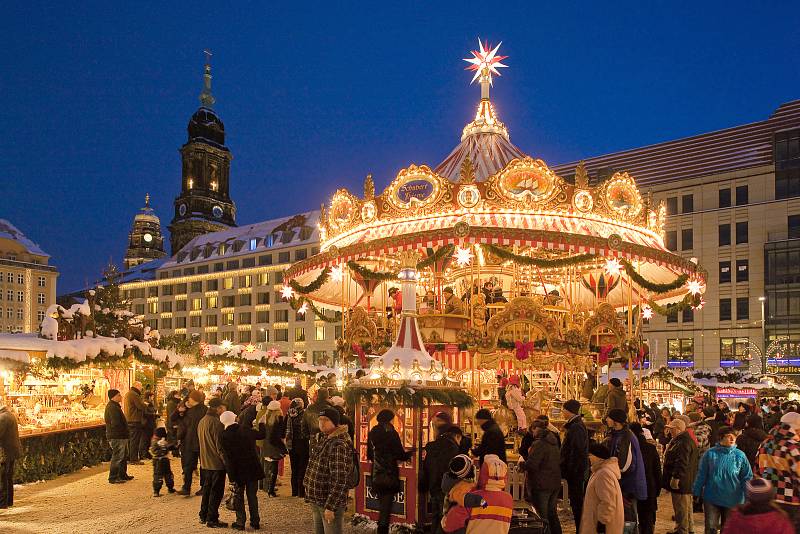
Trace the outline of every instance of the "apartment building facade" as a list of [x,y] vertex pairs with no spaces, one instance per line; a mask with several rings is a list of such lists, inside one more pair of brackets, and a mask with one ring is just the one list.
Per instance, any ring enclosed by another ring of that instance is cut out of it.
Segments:
[[[800,100],[783,104],[765,121],[584,160],[592,179],[602,179],[617,171],[629,171],[644,192],[666,203],[668,214],[665,239],[668,248],[688,258],[696,258],[709,274],[702,310],[688,310],[669,316],[655,316],[644,329],[653,365],[707,369],[722,367],[757,367],[765,348],[769,348],[769,371],[800,375]],[[568,177],[576,162],[555,167],[556,172]]]

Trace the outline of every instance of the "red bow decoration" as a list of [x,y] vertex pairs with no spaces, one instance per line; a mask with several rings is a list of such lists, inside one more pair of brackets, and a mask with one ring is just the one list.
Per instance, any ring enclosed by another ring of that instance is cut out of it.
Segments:
[[435,344],[431,343],[427,343],[426,345],[425,343],[425,348],[428,353],[428,354],[433,355],[436,350]]
[[611,353],[614,349],[614,346],[609,344],[601,347],[598,356],[598,365],[603,366],[608,364],[609,357]]
[[528,359],[530,351],[534,350],[534,343],[535,342],[531,341],[524,343],[520,341],[515,341],[516,353],[516,358],[521,361]]
[[367,359],[363,348],[360,344],[354,343],[351,346],[352,351],[359,357],[360,363],[362,368],[367,367]]

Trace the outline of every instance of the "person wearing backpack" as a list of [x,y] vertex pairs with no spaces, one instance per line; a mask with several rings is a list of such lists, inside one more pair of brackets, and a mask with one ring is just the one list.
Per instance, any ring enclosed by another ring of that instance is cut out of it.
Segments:
[[309,464],[304,478],[305,500],[311,505],[313,521],[314,534],[342,534],[344,513],[347,506],[349,490],[357,483],[359,471],[354,448],[350,439],[346,425],[340,425],[340,414],[334,407],[321,409],[318,419],[319,432],[311,438]]
[[394,412],[388,409],[383,409],[377,415],[377,425],[370,430],[368,436],[368,459],[373,463],[371,476],[373,492],[378,496],[379,503],[379,516],[376,534],[388,534],[392,505],[397,494],[402,488],[399,472],[398,462],[405,462],[412,458],[415,450],[406,451],[403,447],[399,435],[391,423],[395,416]]

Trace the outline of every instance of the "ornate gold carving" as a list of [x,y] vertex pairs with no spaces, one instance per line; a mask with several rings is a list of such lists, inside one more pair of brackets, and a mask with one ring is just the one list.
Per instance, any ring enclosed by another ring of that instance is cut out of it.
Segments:
[[498,192],[499,196],[510,202],[515,207],[524,208],[541,207],[564,190],[565,182],[554,174],[542,160],[527,157],[520,159],[516,159],[509,163],[504,169],[487,180],[487,187],[494,189]]
[[460,171],[459,179],[459,183],[464,184],[471,184],[475,182],[475,178],[474,167],[470,158],[467,156],[462,163]]
[[541,333],[549,348],[551,347],[551,338],[552,334],[558,335],[559,328],[557,323],[552,317],[545,313],[541,303],[527,297],[520,297],[512,299],[503,310],[490,318],[486,326],[487,336],[491,342],[486,346],[478,347],[480,352],[491,352],[497,345],[498,340],[507,327],[515,325],[526,325]]
[[362,306],[355,306],[349,314],[346,329],[346,340],[348,347],[354,343],[364,346],[368,344],[375,347],[378,336],[378,331],[376,323],[370,317],[367,311]]
[[589,177],[587,172],[583,160],[576,166],[575,173],[575,187],[582,189],[589,189]]
[[460,221],[454,225],[453,230],[455,236],[463,238],[468,236],[470,232],[470,225],[464,221]]
[[593,315],[586,320],[582,328],[582,332],[588,347],[592,334],[599,328],[604,328],[612,333],[616,336],[618,343],[625,339],[625,332],[623,327],[620,323],[617,318],[616,312],[613,306],[607,303],[602,303],[596,309]]
[[373,180],[371,174],[368,174],[365,179],[364,184],[364,199],[369,200],[373,199],[375,195],[375,188]]

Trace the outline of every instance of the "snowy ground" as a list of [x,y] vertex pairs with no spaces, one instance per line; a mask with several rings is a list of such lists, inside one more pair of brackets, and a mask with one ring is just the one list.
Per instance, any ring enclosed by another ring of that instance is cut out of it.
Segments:
[[[152,467],[147,463],[141,466],[129,466],[129,472],[136,478],[126,484],[112,485],[107,484],[107,464],[61,477],[55,480],[18,487],[15,496],[15,504],[12,508],[0,511],[0,531],[4,534],[67,534],[86,533],[97,534],[135,532],[139,534],[175,534],[203,532],[207,528],[199,524],[198,515],[201,497],[183,497],[167,494],[163,489],[161,498],[153,498],[151,485]],[[278,491],[279,498],[268,498],[264,492],[259,492],[262,532],[272,534],[303,534],[312,532],[310,511],[302,500],[286,496],[289,492],[289,481],[285,476]],[[673,529],[670,519],[672,509],[669,497],[662,495],[656,532],[663,533]],[[220,509],[221,520],[232,524],[234,513],[224,509],[224,504]],[[569,520],[563,522],[564,534],[574,534],[574,524]],[[695,531],[703,531],[702,514],[695,514]],[[346,526],[345,534],[361,534],[367,531]],[[172,467],[176,474],[180,472],[179,460],[172,460]],[[569,517],[569,512],[561,515]]]

